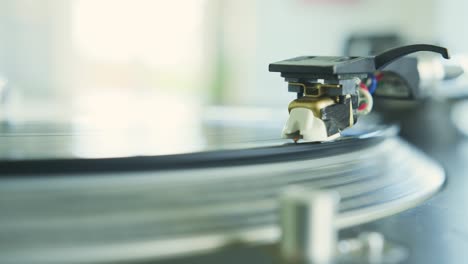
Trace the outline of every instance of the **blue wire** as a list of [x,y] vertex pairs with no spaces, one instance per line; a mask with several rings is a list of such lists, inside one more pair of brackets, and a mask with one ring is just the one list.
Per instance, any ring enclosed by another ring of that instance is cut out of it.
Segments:
[[374,94],[375,91],[377,87],[377,78],[373,75],[371,75],[371,78],[372,82],[369,88],[369,92],[372,94]]

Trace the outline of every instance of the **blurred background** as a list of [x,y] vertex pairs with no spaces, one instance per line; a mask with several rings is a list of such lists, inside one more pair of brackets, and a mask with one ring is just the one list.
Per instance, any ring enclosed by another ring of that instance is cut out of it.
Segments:
[[219,104],[263,106],[284,106],[294,96],[285,92],[285,82],[278,76],[267,71],[268,63],[300,55],[340,55],[344,53],[346,40],[357,35],[393,36],[406,43],[431,43],[447,46],[453,54],[467,51],[468,35],[463,26],[468,20],[464,13],[468,8],[468,2],[460,0],[280,0],[171,0],[0,0],[0,72],[12,87],[11,112],[17,118],[56,118],[70,115],[75,116],[91,112],[126,111],[142,106],[139,98],[150,104],[165,103],[157,98],[178,97],[195,105]]
[[[268,63],[301,55],[362,55],[373,54],[387,48],[410,43],[425,43],[438,44],[448,47],[452,54],[468,53],[468,33],[464,26],[468,23],[468,18],[464,13],[468,8],[468,1],[457,0],[228,0],[0,0],[0,80],[2,84],[0,119],[11,124],[38,121],[56,121],[78,122],[81,126],[132,129],[136,132],[141,124],[153,128],[149,136],[184,125],[191,130],[197,125],[193,121],[200,117],[225,118],[230,116],[228,111],[207,110],[208,106],[234,106],[248,109],[279,108],[282,112],[281,123],[287,118],[286,106],[295,95],[287,92],[285,83],[279,75],[268,72]],[[273,113],[257,111],[253,117],[249,111],[240,118],[263,120],[272,117]]]

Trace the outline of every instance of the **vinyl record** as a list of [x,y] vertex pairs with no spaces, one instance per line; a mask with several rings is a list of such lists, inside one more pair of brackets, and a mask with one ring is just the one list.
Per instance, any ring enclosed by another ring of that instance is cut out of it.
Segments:
[[[0,258],[6,262],[34,263],[39,262],[104,262],[158,259],[202,252],[238,242],[257,244],[275,243],[280,236],[277,220],[278,195],[286,186],[299,185],[313,189],[327,189],[336,191],[341,198],[336,224],[338,229],[354,226],[400,212],[425,201],[441,187],[445,178],[443,170],[431,160],[396,136],[393,127],[356,133],[348,132],[348,136],[334,142],[296,144],[278,139],[238,144],[234,147],[221,147],[213,150],[191,151],[183,153],[141,156],[113,157],[4,158],[0,163]],[[9,135],[14,138],[18,133]]]

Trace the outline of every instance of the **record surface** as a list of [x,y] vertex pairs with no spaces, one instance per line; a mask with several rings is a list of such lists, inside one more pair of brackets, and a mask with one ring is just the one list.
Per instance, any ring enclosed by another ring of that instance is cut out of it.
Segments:
[[[341,201],[336,224],[337,228],[345,228],[378,219],[410,208],[426,200],[442,186],[445,177],[442,169],[432,161],[397,137],[392,129],[349,132],[349,137],[334,142],[293,144],[270,135],[279,133],[270,127],[226,127],[215,125],[204,131],[221,131],[222,136],[210,136],[217,144],[206,144],[200,149],[190,147],[182,151],[169,151],[146,155],[133,156],[100,154],[96,155],[79,155],[62,147],[50,148],[51,144],[65,144],[69,141],[91,140],[95,135],[52,133],[34,133],[14,131],[2,131],[2,143],[18,140],[35,145],[29,153],[23,147],[15,152],[16,143],[12,143],[7,150],[3,149],[0,164],[0,238],[0,258],[6,262],[87,262],[158,259],[209,250],[238,242],[259,244],[273,243],[279,239],[280,233],[277,223],[277,207],[278,193],[288,185],[300,185],[310,188],[330,189],[340,193]],[[236,141],[236,137],[228,136],[233,133],[247,135],[247,140]],[[44,152],[38,152],[38,144],[43,146]],[[261,134],[263,141],[253,138]]]

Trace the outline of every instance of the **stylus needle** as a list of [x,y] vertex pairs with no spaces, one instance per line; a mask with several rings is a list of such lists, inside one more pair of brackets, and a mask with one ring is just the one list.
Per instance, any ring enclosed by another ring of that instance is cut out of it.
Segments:
[[294,142],[297,143],[300,138],[299,134],[298,136],[293,137]]

